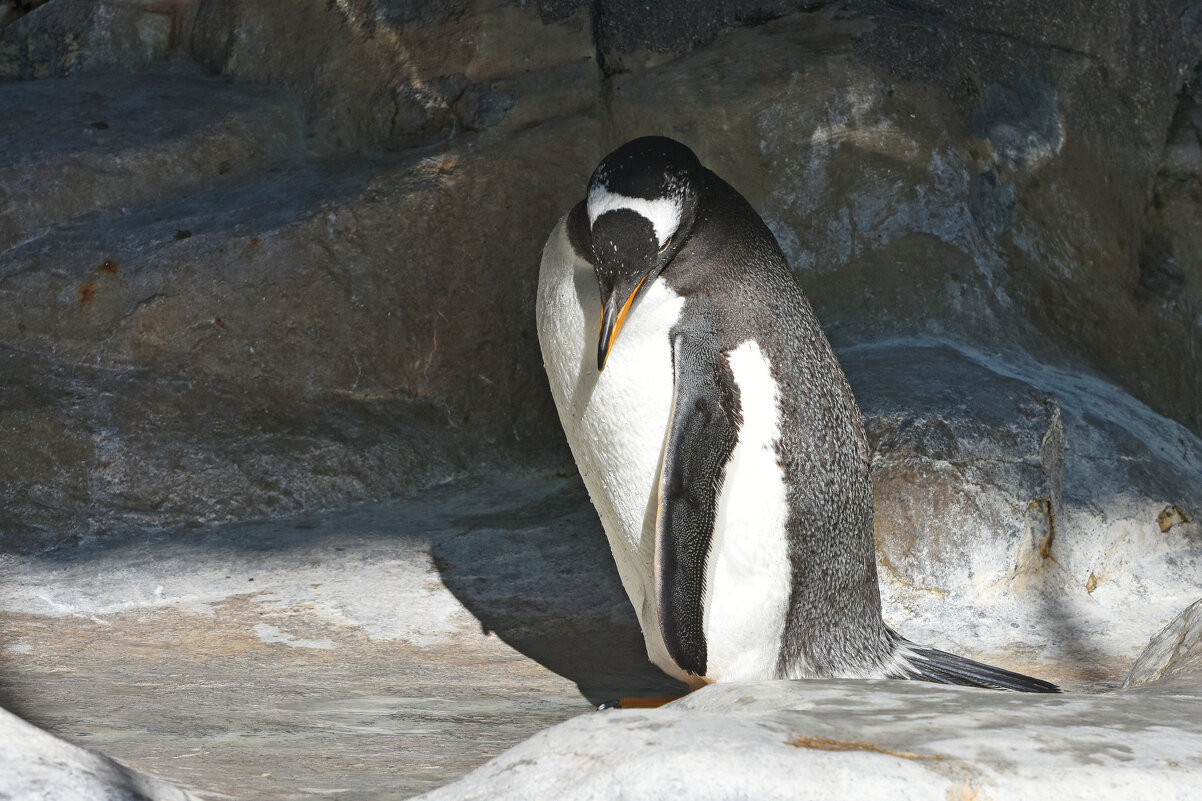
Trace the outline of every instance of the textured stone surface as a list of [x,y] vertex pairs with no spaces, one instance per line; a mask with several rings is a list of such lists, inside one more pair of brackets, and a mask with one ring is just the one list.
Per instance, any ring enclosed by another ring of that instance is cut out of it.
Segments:
[[124,71],[144,69],[167,60],[183,42],[195,12],[196,0],[52,0],[39,5],[6,26],[0,25],[0,79],[39,79],[102,71]]
[[[544,120],[590,111],[600,98],[588,12],[583,9],[546,17],[533,5],[503,2],[409,4],[366,0],[333,4],[315,0],[201,0],[192,39],[192,52],[199,62],[236,80],[268,83],[286,88],[299,102],[310,135],[335,149],[380,145],[395,149],[442,142],[467,132],[496,128],[496,132],[513,132]],[[289,48],[263,48],[264,41],[289,41]]]
[[1202,585],[1202,532],[1196,512],[1202,511],[1202,442],[1185,428],[1155,414],[1112,385],[1092,377],[929,340],[858,346],[839,353],[864,412],[874,455],[875,522],[883,596],[893,624],[918,642],[947,636],[957,648],[982,655],[1005,652],[1021,668],[1027,657],[1049,660],[1087,687],[1114,687],[1153,634],[1199,596]]
[[[681,689],[646,662],[642,640],[594,513],[577,477],[470,477],[407,498],[260,522],[89,537],[76,545],[7,556],[0,562],[1,704],[54,733],[202,790],[256,798],[304,798],[335,790],[352,800],[409,795],[450,781],[539,731],[619,695],[675,693]],[[1202,593],[1202,544],[1198,524],[1202,442],[1109,385],[1089,378],[925,340],[848,349],[840,354],[865,408],[874,454],[879,559],[886,620],[912,639],[1057,681],[1073,694],[1117,688],[1150,637]]]
[[[93,213],[121,213],[147,205],[159,207],[164,196],[178,196],[197,189],[226,190],[237,176],[278,167],[303,152],[301,127],[293,104],[277,93],[251,87],[235,88],[194,68],[180,67],[173,73],[20,82],[0,86],[0,98],[9,124],[0,135],[0,221],[0,248],[4,251],[47,236],[57,227]],[[157,232],[148,230],[139,232],[145,239]]]
[[[550,725],[625,693],[672,694],[680,687],[649,664],[604,539],[577,478],[472,478],[407,499],[265,522],[95,539],[71,548],[0,560],[0,705],[67,739],[209,793],[256,799],[324,798],[373,799],[406,797],[445,783]],[[8,772],[0,761],[0,799],[10,788]]]
[[1201,785],[1202,696],[1165,694],[1033,697],[904,682],[816,681],[709,686],[662,709],[621,711],[582,716],[535,737],[454,784],[422,797],[430,799],[513,799],[537,797],[572,799],[655,799],[670,795],[701,799],[818,799],[852,797],[1029,799],[1034,797],[1192,799]]
[[99,799],[127,801],[198,801],[198,796],[148,775],[142,774],[104,756],[56,738],[5,711],[0,709],[0,762],[4,767],[0,777],[0,798],[24,801],[95,801]]
[[1124,688],[1155,686],[1194,688],[1202,687],[1202,599],[1187,608],[1155,636],[1133,666],[1124,683]]
[[[533,333],[534,268],[513,276],[513,263],[536,264],[542,240],[595,156],[591,122],[573,119],[480,146],[365,159],[308,162],[287,102],[267,93],[244,92],[207,78],[181,74],[12,85],[3,89],[28,124],[45,124],[58,135],[53,144],[5,149],[9,247],[0,256],[0,368],[5,374],[0,432],[7,453],[3,537],[32,543],[110,526],[166,524],[276,514],[395,494],[463,470],[553,451],[559,440],[544,436],[552,411]],[[477,209],[512,215],[501,228],[480,227]],[[53,95],[73,101],[59,108],[37,102]],[[561,168],[533,181],[529,176],[557,161]],[[566,127],[576,131],[571,148],[562,147]]]

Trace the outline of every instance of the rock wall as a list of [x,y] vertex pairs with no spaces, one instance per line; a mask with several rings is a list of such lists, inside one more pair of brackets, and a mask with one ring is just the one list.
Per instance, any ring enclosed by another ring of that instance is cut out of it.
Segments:
[[[4,212],[0,217],[0,335],[11,370],[42,376],[35,390],[11,384],[4,444],[14,456],[7,496],[10,519],[23,530],[214,519],[277,513],[397,492],[482,463],[568,465],[532,336],[531,301],[541,242],[608,147],[651,131],[680,137],[749,197],[773,228],[838,348],[920,334],[1086,369],[1198,432],[1202,428],[1199,341],[1197,76],[1202,17],[1197,3],[1134,2],[1114,7],[1033,4],[732,2],[642,10],[627,2],[455,2],[175,0],[171,3],[53,0],[7,22],[0,36],[0,77],[56,79],[5,84]],[[282,440],[270,461],[239,450],[259,430],[291,431],[306,407],[343,422]],[[146,387],[141,415],[107,413],[102,375]],[[354,482],[326,481],[305,468],[316,447],[336,463],[360,463]],[[31,392],[47,398],[35,410],[10,411]],[[363,449],[418,454],[362,461]],[[197,471],[192,451],[221,453]],[[219,409],[209,394],[240,399]],[[28,431],[49,432],[33,446]]]

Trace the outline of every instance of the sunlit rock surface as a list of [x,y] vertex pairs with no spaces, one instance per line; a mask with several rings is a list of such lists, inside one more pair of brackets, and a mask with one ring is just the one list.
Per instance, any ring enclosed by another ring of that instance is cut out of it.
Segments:
[[1183,611],[1155,636],[1133,666],[1124,683],[1124,688],[1153,687],[1169,687],[1196,688],[1202,685],[1202,599]]
[[710,686],[657,711],[628,710],[583,716],[534,737],[456,783],[423,797],[431,801],[537,798],[590,799],[658,799],[670,794],[699,799],[820,799],[848,797],[1029,799],[1039,797],[1067,798],[1192,799],[1202,785],[1202,694],[1029,696],[901,682],[814,681]]
[[135,801],[200,801],[200,797],[154,777],[143,774],[93,751],[69,744],[0,709],[0,798],[16,801]]
[[[651,667],[600,529],[577,478],[531,475],[465,478],[403,499],[269,521],[105,537],[0,562],[0,622],[8,637],[0,656],[4,705],[44,727],[138,766],[206,790],[258,798],[305,798],[336,790],[350,800],[418,793],[449,781],[544,729],[618,696],[676,694],[683,689]],[[1198,509],[1198,439],[1103,382],[928,341],[850,349],[841,354],[867,414],[875,455],[879,560],[887,621],[913,639],[1059,682],[1070,695],[1116,689],[1152,636],[1202,594],[1198,524],[1162,516],[1163,508]],[[1041,698],[983,693],[959,715],[996,705],[1036,717],[1059,707]],[[1015,792],[1033,787],[1033,774],[1000,773],[986,761],[981,776],[1016,777]],[[1070,707],[1117,722],[1131,707]],[[1077,752],[1051,750],[1039,758],[1073,767]],[[939,687],[876,687],[875,694],[936,692]],[[536,742],[552,758],[560,747],[557,730]],[[1172,690],[1197,689],[1196,673],[1181,672]],[[851,731],[811,735],[859,743],[867,734]],[[1176,705],[1195,719],[1197,698]],[[843,686],[827,701],[862,693]],[[1058,524],[1049,541],[1048,502]]]

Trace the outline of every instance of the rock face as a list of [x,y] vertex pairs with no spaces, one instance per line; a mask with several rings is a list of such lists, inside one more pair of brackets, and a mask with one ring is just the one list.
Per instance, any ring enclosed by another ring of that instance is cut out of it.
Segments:
[[[1183,427],[1160,417],[1106,382],[1030,362],[1017,363],[959,346],[921,340],[858,346],[839,353],[864,412],[872,446],[878,561],[885,604],[892,624],[917,642],[951,640],[954,647],[985,657],[1002,653],[1017,666],[1038,669],[1028,658],[1051,661],[1080,687],[1112,687],[1157,630],[1202,592],[1202,532],[1194,512],[1202,506],[1202,443]],[[1165,518],[1165,509],[1177,509],[1182,517]]]
[[[660,132],[686,141],[764,214],[830,334],[864,409],[874,453],[878,558],[888,621],[910,638],[1054,679],[1073,691],[1115,688],[1154,633],[1169,625],[1127,680],[1153,694],[1196,684],[1194,620],[1202,586],[1202,242],[1200,233],[1202,6],[1185,0],[1063,4],[766,0],[654,5],[628,0],[345,0],[0,0],[0,205],[0,564],[4,577],[0,702],[43,726],[211,791],[256,798],[412,794],[450,780],[525,737],[614,694],[671,689],[648,667],[591,509],[574,478],[537,355],[532,309],[541,244],[605,152],[631,136]],[[851,731],[796,733],[815,746],[763,746],[773,759],[840,760],[896,762],[893,779],[996,794],[1031,789],[1032,775],[971,747],[926,752]],[[1154,738],[1117,698],[1044,701],[1132,725],[1141,767],[1119,783],[1158,769]],[[1027,703],[951,692],[937,697],[972,718]],[[796,703],[771,688],[753,689],[779,734]],[[910,710],[924,688],[869,687],[874,699]],[[1077,777],[1075,748],[1056,744],[1055,763]],[[837,687],[817,689],[833,708],[855,700]],[[664,717],[690,737],[693,718],[677,709]],[[1030,734],[1021,709],[1003,724]]]
[[[534,273],[495,282],[492,252],[536,262],[542,238],[570,197],[571,184],[547,173],[542,190],[527,176],[559,159],[558,175],[586,172],[594,154],[590,124],[564,121],[477,147],[359,161],[307,162],[294,108],[270,93],[243,90],[185,71],[181,74],[23,83],[7,90],[25,124],[57,134],[46,147],[10,148],[5,252],[0,257],[0,334],[7,343],[2,438],[6,449],[6,529],[29,543],[89,528],[262,516],[393,494],[463,470],[548,452],[545,430],[553,411],[538,362],[532,317]],[[482,228],[473,210],[495,204],[513,210],[514,220],[500,229]],[[578,149],[561,149],[562,124],[577,130]],[[68,99],[62,107],[48,104],[49,95]]]
[[[94,4],[52,0],[9,22],[2,34],[0,73],[71,78],[6,84],[0,100],[10,119],[1,148],[0,343],[46,382],[29,389],[51,401],[0,425],[14,458],[4,527],[53,540],[81,531],[275,514],[390,494],[480,465],[541,464],[570,469],[536,354],[529,312],[540,244],[605,150],[627,137],[654,131],[680,137],[751,199],[772,226],[837,345],[847,347],[894,337],[933,336],[1101,375],[1196,432],[1200,430],[1197,348],[1171,345],[1199,341],[1192,190],[1202,165],[1194,116],[1201,18],[1192,4],[1137,2],[1107,11],[927,3],[909,14],[883,4],[721,3],[663,12],[663,25],[635,24],[634,6],[619,0],[525,4],[203,0]],[[138,431],[105,414],[100,375],[165,389],[145,392]],[[334,424],[272,440],[270,461],[237,450],[261,431],[288,432],[315,409]],[[304,468],[317,451],[349,468],[349,482],[316,477]],[[216,432],[206,465],[189,455],[188,431]],[[34,447],[29,431],[52,432]],[[243,399],[214,405],[213,394]]]
[[1197,713],[1200,696],[1055,696],[1036,699],[964,688],[940,688],[908,682],[813,681],[739,685],[711,685],[659,711],[630,710],[582,716],[539,735],[454,784],[421,797],[431,801],[547,797],[570,799],[651,799],[674,793],[697,799],[815,799],[848,797],[1021,799],[1052,796],[1073,799],[1108,797],[1190,799],[1197,794],[1202,733]]
[[[164,2],[157,0],[59,0],[41,3],[7,1],[4,5],[10,19],[0,21],[0,78],[38,79],[101,71],[145,69],[160,62],[182,43],[195,5],[184,0]],[[13,19],[15,12],[22,5],[33,6],[25,16]]]

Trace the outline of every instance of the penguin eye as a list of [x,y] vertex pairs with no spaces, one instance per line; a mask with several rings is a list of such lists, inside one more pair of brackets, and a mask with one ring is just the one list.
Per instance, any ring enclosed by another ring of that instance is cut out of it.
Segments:
[[660,246],[657,253],[661,254],[666,251],[666,250],[670,245],[672,241],[672,235]]

